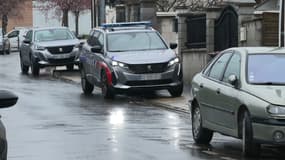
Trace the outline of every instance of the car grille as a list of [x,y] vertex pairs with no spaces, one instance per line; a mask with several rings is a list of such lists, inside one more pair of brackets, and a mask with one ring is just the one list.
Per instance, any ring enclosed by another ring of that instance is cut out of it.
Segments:
[[47,47],[48,51],[52,54],[63,54],[72,52],[72,51],[74,47],[74,45],[69,45],[71,46],[67,46],[55,47]]
[[168,84],[174,82],[170,79],[166,79],[162,80],[154,80],[138,81],[127,81],[126,85],[133,86],[139,86],[154,85],[159,85]]
[[69,57],[71,58],[59,59],[48,59],[49,63],[54,64],[65,64],[74,62],[75,58],[76,57]]
[[131,71],[136,74],[153,73],[160,73],[166,71],[168,63],[159,63],[155,64],[144,64],[128,65],[128,66]]

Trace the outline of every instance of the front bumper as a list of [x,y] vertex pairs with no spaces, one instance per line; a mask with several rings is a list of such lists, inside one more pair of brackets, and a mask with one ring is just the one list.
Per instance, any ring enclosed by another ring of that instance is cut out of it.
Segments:
[[[253,132],[254,138],[257,142],[267,144],[272,144],[285,145],[285,120],[267,119],[268,120],[260,119],[253,119],[252,128],[253,126]],[[278,138],[276,138],[276,136],[280,137]],[[278,135],[276,135],[277,133]]]
[[40,51],[34,51],[34,54],[33,54],[37,62],[40,66],[40,67],[53,66],[62,66],[72,64],[79,64],[79,54],[78,49],[74,49],[73,51],[69,53],[57,54],[52,54],[47,51],[48,50]]
[[115,68],[113,73],[113,77],[114,75],[116,80],[117,81],[113,82],[113,88],[117,90],[130,90],[145,89],[156,90],[169,89],[183,84],[182,77],[183,79],[181,66],[182,65],[178,64],[169,68],[164,72],[160,73],[155,73],[135,74],[127,71],[119,67]]

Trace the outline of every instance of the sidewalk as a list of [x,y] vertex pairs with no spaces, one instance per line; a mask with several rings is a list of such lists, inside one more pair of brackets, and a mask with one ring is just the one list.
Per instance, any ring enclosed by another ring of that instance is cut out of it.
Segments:
[[[190,87],[188,86],[184,86],[184,91],[181,97],[174,98],[170,96],[170,95],[167,90],[157,91],[157,96],[149,98],[144,98],[141,102],[137,102],[144,104],[157,106],[173,110],[180,112],[189,113],[188,102],[190,95]],[[56,70],[53,71],[53,76],[57,78],[77,84],[80,84],[81,80],[80,78],[80,74],[78,70],[72,71],[66,71],[65,68],[57,67]]]

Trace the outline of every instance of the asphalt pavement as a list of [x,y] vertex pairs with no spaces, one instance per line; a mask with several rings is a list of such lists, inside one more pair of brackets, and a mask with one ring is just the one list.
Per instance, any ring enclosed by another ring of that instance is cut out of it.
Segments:
[[[185,84],[183,93],[181,97],[174,97],[176,98],[171,97],[167,90],[165,90],[157,91],[154,96],[144,96],[140,97],[139,101],[136,102],[146,104],[148,105],[152,105],[165,108],[179,112],[182,112],[189,113],[188,102],[188,101],[190,97],[190,86],[186,85]],[[52,72],[54,77],[73,83],[79,84],[81,83],[79,70],[76,67],[74,71],[68,71],[63,67],[57,67],[52,70]],[[136,99],[139,97],[135,97]]]

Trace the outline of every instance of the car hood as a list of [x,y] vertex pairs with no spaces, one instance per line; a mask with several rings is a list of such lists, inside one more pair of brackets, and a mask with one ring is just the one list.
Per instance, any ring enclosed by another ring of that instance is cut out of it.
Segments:
[[52,47],[61,46],[76,45],[80,43],[79,40],[75,39],[71,40],[63,40],[51,41],[39,42],[35,42],[35,44],[43,47]]
[[285,86],[279,86],[281,85],[275,86],[271,86],[255,85],[251,85],[253,86],[247,87],[246,91],[272,104],[279,105],[285,105]]
[[119,52],[109,52],[108,55],[109,58],[115,61],[117,61],[128,64],[141,64],[160,63],[165,63],[176,57],[176,54],[171,50],[166,49],[164,50],[156,50],[138,51]]

